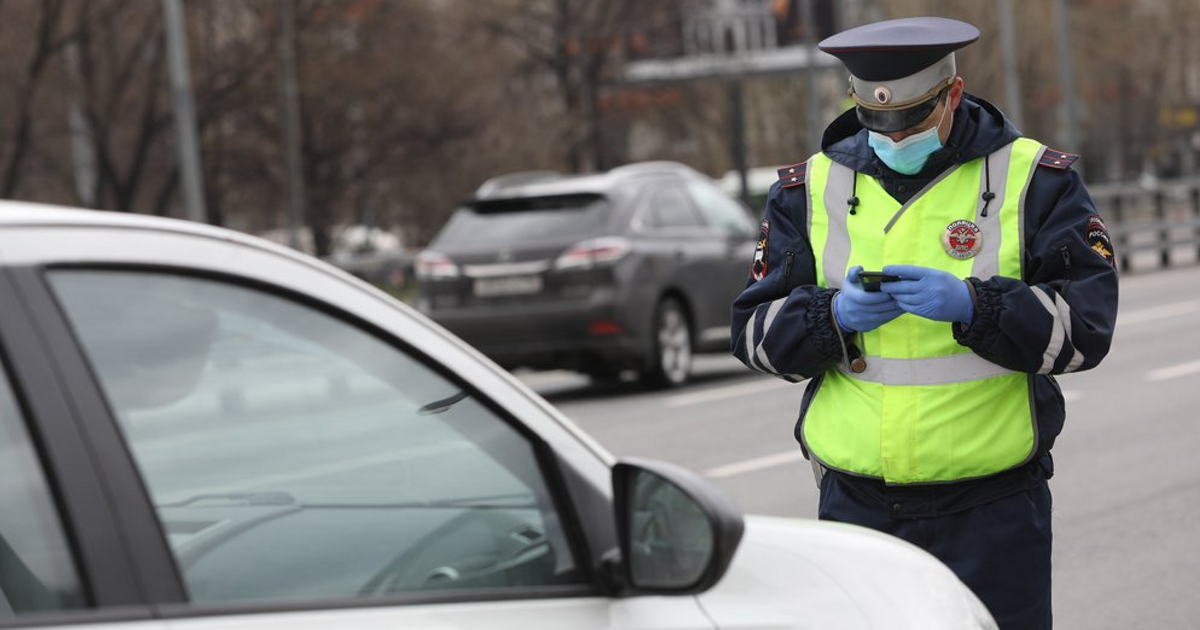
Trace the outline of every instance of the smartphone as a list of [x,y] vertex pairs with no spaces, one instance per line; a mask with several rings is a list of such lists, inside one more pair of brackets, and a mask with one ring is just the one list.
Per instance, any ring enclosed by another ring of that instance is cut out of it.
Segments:
[[901,277],[880,272],[863,271],[859,273],[859,278],[864,290],[870,292],[879,292],[881,283],[899,281]]

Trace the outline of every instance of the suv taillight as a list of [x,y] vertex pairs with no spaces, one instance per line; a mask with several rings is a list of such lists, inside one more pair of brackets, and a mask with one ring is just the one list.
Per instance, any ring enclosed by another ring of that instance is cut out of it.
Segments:
[[415,262],[415,274],[418,280],[434,280],[455,278],[460,275],[459,267],[447,256],[438,252],[427,250],[420,253]]
[[613,264],[626,255],[632,249],[632,243],[627,239],[620,237],[603,237],[580,242],[572,246],[556,259],[554,266],[556,270],[586,269]]

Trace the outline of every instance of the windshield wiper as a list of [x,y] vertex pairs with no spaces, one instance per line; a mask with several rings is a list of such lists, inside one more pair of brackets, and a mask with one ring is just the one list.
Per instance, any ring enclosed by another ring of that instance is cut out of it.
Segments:
[[442,413],[448,410],[456,404],[467,398],[468,394],[464,391],[460,391],[454,395],[438,400],[429,403],[419,408],[418,415],[430,415]]
[[307,502],[303,505],[304,509],[436,509],[456,508],[479,509],[509,509],[536,508],[537,504],[532,495],[525,493],[509,493],[497,495],[464,498],[436,501],[424,501],[420,500],[392,502],[364,503],[314,502]]

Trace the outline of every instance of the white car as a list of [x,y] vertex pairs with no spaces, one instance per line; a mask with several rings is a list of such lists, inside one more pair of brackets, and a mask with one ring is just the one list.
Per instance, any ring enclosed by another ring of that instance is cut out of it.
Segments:
[[953,574],[931,556],[896,539],[847,525],[740,515],[701,477],[668,464],[615,459],[523,384],[410,308],[326,264],[240,233],[178,221],[14,203],[0,206],[0,626],[200,630],[209,628],[620,629],[880,628],[921,630],[995,628],[985,608]]

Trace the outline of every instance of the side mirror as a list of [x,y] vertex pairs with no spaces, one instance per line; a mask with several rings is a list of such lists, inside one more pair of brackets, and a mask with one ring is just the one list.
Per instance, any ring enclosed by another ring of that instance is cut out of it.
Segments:
[[621,560],[617,569],[624,590],[636,593],[669,594],[693,594],[703,592],[717,583],[728,568],[743,534],[744,524],[740,511],[709,482],[689,470],[666,463],[646,460],[622,460],[613,467],[614,498]]

